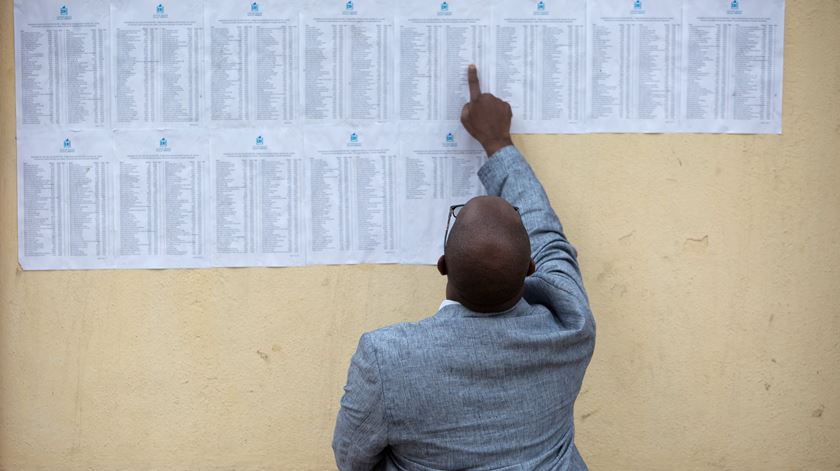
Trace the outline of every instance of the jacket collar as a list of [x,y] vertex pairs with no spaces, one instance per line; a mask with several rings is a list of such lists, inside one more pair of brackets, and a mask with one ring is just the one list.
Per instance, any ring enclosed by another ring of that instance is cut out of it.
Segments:
[[444,301],[434,317],[445,319],[452,318],[497,318],[518,317],[527,314],[530,310],[531,306],[523,297],[511,308],[502,312],[488,313],[482,313],[471,311],[459,303],[448,300]]

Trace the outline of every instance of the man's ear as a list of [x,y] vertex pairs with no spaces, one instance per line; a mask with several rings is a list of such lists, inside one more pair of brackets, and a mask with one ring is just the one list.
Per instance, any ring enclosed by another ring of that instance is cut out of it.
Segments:
[[446,264],[445,255],[442,255],[439,259],[437,263],[437,268],[439,272],[442,276],[446,276],[448,273],[447,265]]
[[529,276],[535,273],[536,269],[535,264],[535,262],[532,258],[529,263],[529,266],[528,271],[526,276]]

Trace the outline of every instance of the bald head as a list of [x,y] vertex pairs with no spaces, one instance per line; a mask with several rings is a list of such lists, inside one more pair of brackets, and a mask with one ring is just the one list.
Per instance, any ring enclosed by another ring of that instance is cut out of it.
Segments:
[[460,212],[450,232],[445,249],[445,266],[448,277],[447,296],[478,312],[492,312],[509,308],[521,297],[525,278],[531,271],[530,245],[527,233],[516,210],[502,198],[491,196],[482,196],[470,200]]

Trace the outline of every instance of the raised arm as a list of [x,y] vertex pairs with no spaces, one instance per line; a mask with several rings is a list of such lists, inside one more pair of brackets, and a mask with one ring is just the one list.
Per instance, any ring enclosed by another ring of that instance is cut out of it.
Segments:
[[509,104],[490,94],[481,93],[479,81],[475,66],[470,66],[468,72],[470,91],[470,102],[464,106],[461,119],[464,126],[482,145],[490,158],[478,173],[489,195],[499,196],[518,208],[530,240],[532,257],[536,263],[537,273],[551,283],[585,297],[576,251],[566,238],[561,224],[542,186],[520,152],[513,145],[510,134],[512,114]]

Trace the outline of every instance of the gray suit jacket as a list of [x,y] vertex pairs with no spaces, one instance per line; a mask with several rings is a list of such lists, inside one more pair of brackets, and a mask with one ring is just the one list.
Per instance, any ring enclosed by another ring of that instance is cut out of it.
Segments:
[[433,316],[419,322],[399,324],[364,334],[352,359],[334,435],[333,447],[340,470],[583,470],[587,469],[574,444],[573,407],[594,348],[595,326],[583,286],[574,248],[570,245],[540,183],[520,153],[512,145],[497,152],[478,173],[489,195],[499,195],[518,208],[530,237],[537,273],[527,278],[524,298],[511,310],[494,314],[474,313],[460,305],[445,306]]

